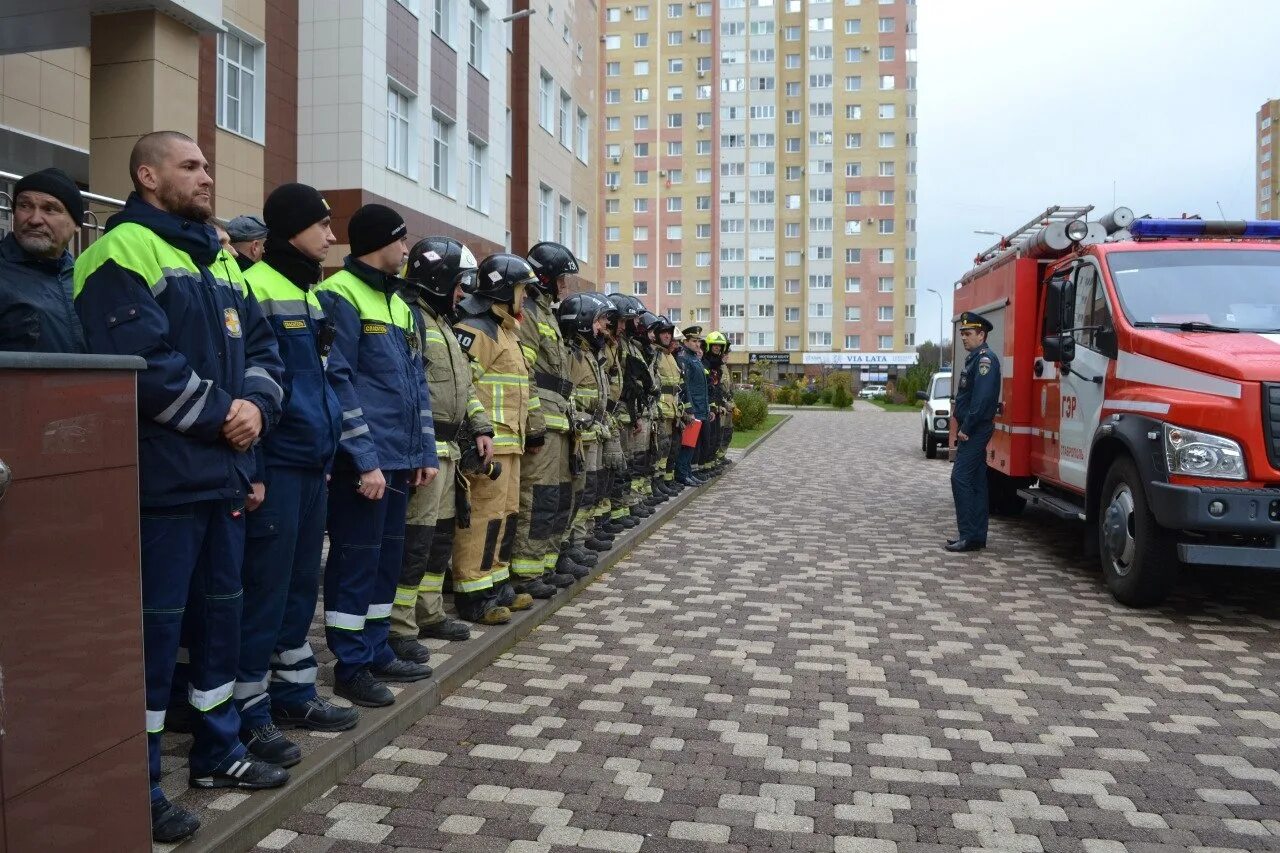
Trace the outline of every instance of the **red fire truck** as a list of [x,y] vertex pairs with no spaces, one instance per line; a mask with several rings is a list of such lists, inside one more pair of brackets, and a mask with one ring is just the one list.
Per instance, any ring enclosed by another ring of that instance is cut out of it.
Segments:
[[955,314],[974,310],[993,322],[989,343],[1002,360],[1002,402],[987,455],[992,512],[1012,515],[1030,502],[1062,517],[1086,523],[1086,548],[1097,551],[1108,588],[1119,602],[1135,607],[1158,603],[1170,592],[1181,564],[1280,568],[1280,229],[1280,222],[1231,222],[1190,219],[1137,219],[1124,207],[1090,223],[1091,207],[1052,207],[981,254],[955,287]]

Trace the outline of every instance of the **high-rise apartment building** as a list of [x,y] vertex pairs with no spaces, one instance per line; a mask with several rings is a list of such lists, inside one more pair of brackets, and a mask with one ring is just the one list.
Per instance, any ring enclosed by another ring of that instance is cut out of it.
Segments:
[[1260,219],[1280,219],[1280,182],[1272,181],[1273,163],[1273,155],[1279,150],[1276,144],[1280,139],[1280,100],[1268,100],[1257,113],[1256,142],[1257,153],[1256,168],[1257,182],[1256,213]]
[[603,10],[603,271],[606,289],[635,294],[682,326],[694,323],[723,331],[737,348],[736,370],[753,355],[768,376],[799,373],[805,364],[888,365],[914,361],[916,109],[915,5],[909,0],[670,2],[642,4],[608,0]]

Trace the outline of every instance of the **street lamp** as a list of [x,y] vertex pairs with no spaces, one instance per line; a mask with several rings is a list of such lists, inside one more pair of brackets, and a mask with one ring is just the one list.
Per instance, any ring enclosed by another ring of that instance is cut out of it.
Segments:
[[1005,236],[1000,232],[989,230],[974,230],[973,232],[974,234],[995,236],[1003,240]]
[[942,366],[943,354],[942,350],[944,339],[945,317],[945,303],[941,294],[938,290],[930,288],[928,292],[932,293],[939,298],[940,314],[940,338],[938,344],[938,366],[940,370]]
[[508,23],[529,17],[536,14],[536,10],[532,8],[527,8],[512,13],[499,19],[502,23]]

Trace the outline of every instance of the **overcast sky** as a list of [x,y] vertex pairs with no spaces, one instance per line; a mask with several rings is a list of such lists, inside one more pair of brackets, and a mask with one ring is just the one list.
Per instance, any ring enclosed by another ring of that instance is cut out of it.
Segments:
[[918,343],[939,337],[938,299],[927,288],[941,291],[950,317],[952,287],[977,253],[997,239],[971,233],[977,228],[1007,233],[1051,205],[1095,205],[1094,218],[1111,209],[1113,198],[1139,215],[1177,216],[1185,212],[1218,219],[1217,204],[1233,219],[1255,217],[1255,114],[1265,100],[1280,96],[1280,3],[1275,0],[1034,0],[918,0]]

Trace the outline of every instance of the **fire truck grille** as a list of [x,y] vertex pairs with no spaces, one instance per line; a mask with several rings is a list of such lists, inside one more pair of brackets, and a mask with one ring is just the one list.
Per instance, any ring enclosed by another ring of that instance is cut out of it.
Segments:
[[1263,388],[1263,425],[1269,459],[1272,467],[1280,470],[1280,383],[1264,383]]

